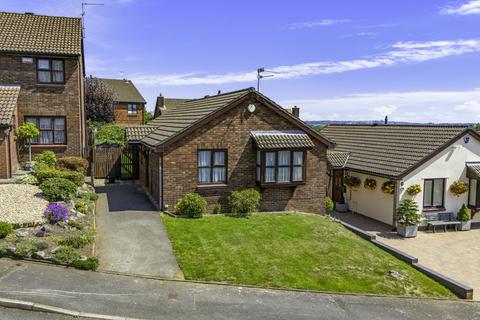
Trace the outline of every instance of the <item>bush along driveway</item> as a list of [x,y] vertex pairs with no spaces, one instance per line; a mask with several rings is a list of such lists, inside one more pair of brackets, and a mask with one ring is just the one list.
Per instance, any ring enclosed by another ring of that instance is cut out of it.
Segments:
[[349,231],[339,224],[321,216],[293,214],[259,214],[246,218],[238,218],[223,216],[208,216],[201,219],[186,219],[164,216],[163,219],[180,265],[186,279],[208,281],[215,281],[266,287],[275,287],[305,289],[325,291],[380,294],[425,297],[443,297],[454,298],[453,294],[446,288],[399,260]]

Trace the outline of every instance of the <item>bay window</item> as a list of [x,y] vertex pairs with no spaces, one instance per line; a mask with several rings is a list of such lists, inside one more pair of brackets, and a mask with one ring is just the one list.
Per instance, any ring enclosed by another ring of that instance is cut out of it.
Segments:
[[256,168],[256,180],[258,184],[265,185],[298,184],[304,182],[305,178],[305,151],[281,150],[275,151],[257,151]]
[[32,144],[45,145],[66,145],[66,121],[64,117],[29,117],[25,117],[25,122],[34,123],[41,133],[37,138],[30,139]]
[[211,149],[213,150],[198,150],[197,154],[198,174],[198,184],[222,184],[227,182],[227,150]]

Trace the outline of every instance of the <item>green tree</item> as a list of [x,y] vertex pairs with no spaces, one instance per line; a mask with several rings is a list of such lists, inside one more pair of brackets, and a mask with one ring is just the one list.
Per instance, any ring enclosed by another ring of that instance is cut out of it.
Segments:
[[474,125],[474,129],[477,131],[480,131],[480,123],[478,123]]
[[152,111],[145,111],[144,116],[144,120],[145,124],[146,124],[154,119],[154,115]]
[[31,165],[32,160],[31,149],[31,144],[32,140],[40,135],[40,131],[39,130],[34,123],[25,122],[19,128],[19,138],[27,143],[28,143],[29,151],[29,164]]

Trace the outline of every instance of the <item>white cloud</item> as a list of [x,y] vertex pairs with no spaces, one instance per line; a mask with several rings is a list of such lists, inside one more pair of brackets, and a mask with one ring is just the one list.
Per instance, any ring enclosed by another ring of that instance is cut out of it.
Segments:
[[322,19],[324,20],[315,21],[301,22],[289,24],[286,27],[286,29],[294,30],[298,29],[311,28],[321,26],[328,26],[336,24],[342,24],[350,22],[352,20],[346,19]]
[[470,0],[470,1],[460,6],[456,7],[449,7],[443,8],[440,12],[441,14],[452,15],[465,15],[480,14],[480,0]]
[[[357,70],[377,68],[409,63],[415,63],[480,51],[480,39],[473,39],[465,40],[461,39],[459,40],[416,42],[398,42],[391,46],[389,51],[372,56],[358,59],[339,61],[327,61],[304,63],[293,65],[287,65],[268,68],[275,73],[274,77],[265,79],[265,80],[276,79],[287,79],[300,78],[322,74],[327,74],[340,73]],[[177,74],[140,74],[132,75],[132,79],[138,84],[155,86],[162,85],[187,85],[210,84],[219,84],[245,82],[252,82],[256,80],[256,71],[243,72],[208,75],[203,74],[199,72],[192,72]]]
[[281,105],[287,107],[295,105],[300,106],[302,119],[307,120],[382,120],[384,116],[388,115],[391,121],[424,122],[433,122],[437,123],[446,122],[462,122],[467,123],[480,122],[480,88],[466,91],[425,91],[403,92],[371,93],[360,93],[331,98],[313,99],[300,99],[281,101]]

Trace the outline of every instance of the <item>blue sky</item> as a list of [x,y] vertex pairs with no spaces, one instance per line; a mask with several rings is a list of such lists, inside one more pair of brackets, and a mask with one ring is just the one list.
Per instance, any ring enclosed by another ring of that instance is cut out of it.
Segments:
[[[87,73],[95,76],[132,79],[148,101],[147,108],[152,109],[157,95],[161,92],[164,96],[193,98],[257,85],[254,72],[259,66],[275,71],[275,77],[263,79],[261,91],[284,106],[299,105],[303,120],[361,120],[382,119],[388,113],[390,120],[430,122],[480,122],[480,0],[369,0],[265,1],[161,0],[98,0],[106,5],[87,7],[85,44]],[[82,0],[2,0],[0,10],[20,12],[29,11],[41,14],[79,16]]]

